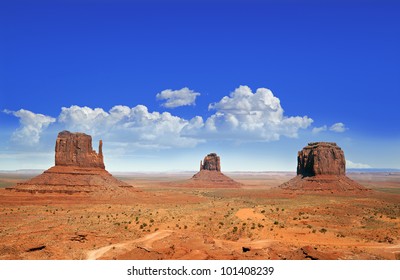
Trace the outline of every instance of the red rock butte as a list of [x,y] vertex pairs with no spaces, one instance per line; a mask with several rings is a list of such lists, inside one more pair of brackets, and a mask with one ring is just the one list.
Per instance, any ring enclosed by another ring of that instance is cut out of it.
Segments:
[[63,131],[58,134],[56,142],[55,151],[55,166],[72,166],[92,168],[99,168],[106,169],[103,161],[102,144],[102,140],[99,141],[99,150],[98,154],[93,150],[92,145],[92,136],[82,133],[72,133],[68,131]]
[[220,161],[220,157],[215,153],[210,153],[205,157],[203,161],[200,161],[200,171],[203,170],[216,171],[221,172]]
[[237,188],[243,185],[235,181],[222,173],[221,170],[220,157],[215,153],[210,153],[205,157],[203,161],[200,162],[200,171],[194,175],[189,181],[188,185],[191,187],[208,188]]
[[298,152],[297,163],[297,175],[296,177],[281,185],[279,187],[285,190],[292,191],[296,191],[310,193],[334,193],[351,192],[358,193],[370,190],[347,177],[345,174],[345,160],[344,153],[341,148],[336,145],[336,143],[326,142],[312,142]]
[[58,134],[55,147],[55,165],[41,174],[23,183],[19,183],[15,186],[7,189],[9,190],[36,193],[65,193],[69,194],[78,193],[89,193],[101,191],[115,191],[121,188],[128,188],[133,187],[126,183],[117,179],[105,170],[102,149],[102,140],[99,141],[99,152],[94,151],[92,147],[92,136],[82,133],[72,133],[68,131],[63,131]]

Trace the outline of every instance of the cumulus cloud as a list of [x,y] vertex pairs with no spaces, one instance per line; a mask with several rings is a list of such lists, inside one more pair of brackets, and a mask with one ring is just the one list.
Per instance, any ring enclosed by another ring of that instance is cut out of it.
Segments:
[[161,105],[167,108],[174,108],[182,106],[195,105],[195,101],[197,96],[200,96],[200,93],[193,91],[186,87],[183,88],[179,90],[176,90],[166,89],[156,95],[157,100],[167,100]]
[[102,109],[98,108],[93,109],[88,107],[81,107],[75,105],[68,108],[66,107],[62,107],[61,112],[58,118],[58,121],[67,125],[67,128],[71,130],[84,131],[89,131],[93,134],[96,135],[100,133],[102,128],[104,129],[105,121],[109,114]]
[[[330,131],[338,133],[346,132],[345,131],[349,129],[342,123],[340,122],[334,124],[329,127],[329,132]],[[320,127],[315,127],[312,129],[312,133],[315,134],[317,134],[321,132],[326,131],[328,130],[328,126],[326,125],[324,125]]]
[[20,127],[12,133],[12,140],[19,143],[24,144],[33,145],[38,143],[40,139],[42,133],[50,124],[55,122],[57,119],[41,114],[36,114],[27,110],[21,109],[17,111],[4,110],[5,113],[14,115],[14,116],[19,118]]
[[344,124],[340,122],[338,123],[336,123],[332,125],[329,129],[329,130],[334,132],[341,133],[347,130],[349,128],[346,128]]
[[228,96],[223,97],[220,101],[209,105],[209,110],[214,110],[217,112],[207,119],[204,125],[205,131],[243,140],[267,141],[278,140],[282,136],[294,138],[298,137],[298,130],[308,128],[314,120],[306,116],[285,116],[283,108],[281,106],[279,98],[275,97],[269,89],[265,88],[258,88],[254,94],[248,86],[241,86],[236,89]]
[[323,131],[327,131],[327,126],[325,125],[320,127],[315,127],[312,129],[312,133],[315,134],[317,134]]
[[[206,119],[196,116],[190,119],[185,119],[167,112],[150,112],[146,106],[142,105],[131,107],[120,105],[114,106],[108,111],[102,108],[92,108],[85,106],[78,106],[62,107],[57,120],[57,128],[88,133],[95,137],[100,137],[110,143],[127,143],[120,149],[139,148],[159,148],[194,147],[198,144],[211,139],[231,140],[236,142],[269,141],[279,140],[281,136],[293,138],[298,137],[299,131],[309,127],[314,120],[306,116],[286,116],[279,100],[268,88],[259,88],[254,92],[247,86],[240,86],[219,101],[209,105],[209,110],[214,111],[212,115]],[[57,119],[50,117],[22,110],[11,113],[20,118],[21,126],[14,134],[14,138],[20,140],[29,138],[34,143],[39,142],[41,132]],[[186,88],[177,91],[167,90],[160,93],[157,98],[167,100],[164,106],[170,107],[194,104],[195,98],[200,94]],[[339,130],[341,125],[337,124],[333,129]]]
[[178,147],[193,147],[203,140],[186,137],[181,135],[182,130],[186,127],[193,129],[197,127],[198,123],[202,123],[202,118],[197,116],[191,120],[187,120],[173,115],[168,112],[161,113],[157,112],[149,112],[147,107],[143,105],[138,105],[132,108],[126,106],[118,105],[107,112],[100,108],[92,109],[88,107],[71,106],[70,108],[63,107],[59,118],[59,122],[64,124],[67,129],[86,132],[91,134],[104,136],[111,140],[135,143],[143,147],[161,148]]
[[349,168],[355,168],[360,169],[369,168],[373,168],[370,165],[361,163],[355,163],[349,160],[346,160],[346,167]]

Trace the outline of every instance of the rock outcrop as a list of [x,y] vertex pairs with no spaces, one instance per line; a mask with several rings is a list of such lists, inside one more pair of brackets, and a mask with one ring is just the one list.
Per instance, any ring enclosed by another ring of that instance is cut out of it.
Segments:
[[220,157],[215,153],[210,153],[205,157],[203,161],[200,162],[200,171],[194,175],[187,183],[186,185],[190,187],[207,188],[237,188],[243,185],[237,182],[225,175],[221,172]]
[[279,186],[280,188],[291,191],[311,193],[332,193],[353,192],[357,193],[369,190],[356,182],[352,180],[345,175],[345,161],[344,152],[335,143],[325,142],[312,142],[298,152],[297,163],[297,176],[289,181]]
[[93,168],[100,168],[105,169],[103,160],[102,147],[102,140],[99,141],[99,153],[93,150],[92,145],[92,136],[82,133],[72,133],[68,131],[63,131],[58,134],[56,142],[55,151],[55,166],[73,166]]
[[202,170],[217,171],[221,172],[220,161],[220,157],[215,153],[210,153],[205,157],[203,161],[200,162],[200,171]]
[[324,142],[314,142],[310,143],[300,151],[298,152],[298,156],[297,175],[307,176],[326,175],[345,175],[345,161],[344,154],[340,147],[337,146],[336,143]]
[[110,173],[106,171],[103,159],[102,146],[102,141],[100,140],[98,153],[92,149],[92,140],[91,136],[83,133],[72,133],[68,131],[63,131],[58,134],[55,147],[55,165],[47,170],[43,173],[25,182],[18,184],[8,190],[36,193],[65,193],[69,194],[80,193],[91,193],[113,191],[113,192],[126,188],[132,188],[130,185],[113,177]]

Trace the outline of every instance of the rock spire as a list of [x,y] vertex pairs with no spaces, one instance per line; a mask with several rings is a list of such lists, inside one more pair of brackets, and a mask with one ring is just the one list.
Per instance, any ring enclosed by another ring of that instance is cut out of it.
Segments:
[[124,192],[121,188],[126,188],[134,190],[134,188],[126,183],[117,179],[105,170],[103,158],[102,143],[100,139],[98,153],[92,149],[92,136],[82,133],[72,133],[68,131],[63,131],[58,134],[55,147],[55,165],[47,170],[43,173],[25,182],[16,185],[8,190],[36,193],[64,193],[68,194],[81,193],[89,193],[105,195],[112,193],[113,194]]

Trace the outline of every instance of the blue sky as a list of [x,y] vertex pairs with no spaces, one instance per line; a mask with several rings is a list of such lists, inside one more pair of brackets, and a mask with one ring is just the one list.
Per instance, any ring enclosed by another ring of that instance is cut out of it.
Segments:
[[396,1],[202,1],[97,1],[93,0],[25,1],[1,1],[0,15],[0,169],[49,168],[54,162],[54,144],[58,132],[65,129],[90,133],[95,141],[103,138],[106,168],[112,171],[146,171],[195,170],[203,157],[210,152],[217,152],[221,157],[223,171],[242,170],[295,170],[297,151],[311,141],[335,141],[344,151],[350,167],[400,168],[400,127],[399,122],[400,78],[400,3]]

